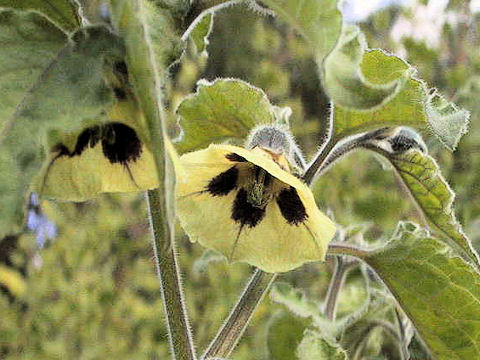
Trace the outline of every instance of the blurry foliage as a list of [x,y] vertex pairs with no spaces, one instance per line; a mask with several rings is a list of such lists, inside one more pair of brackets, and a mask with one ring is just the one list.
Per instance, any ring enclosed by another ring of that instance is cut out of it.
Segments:
[[[42,211],[57,224],[58,237],[41,250],[37,250],[34,234],[21,235],[16,244],[8,249],[8,260],[24,273],[27,291],[21,298],[0,292],[0,359],[165,359],[169,351],[162,306],[153,264],[146,210],[142,195],[102,195],[86,203],[42,202]],[[242,7],[231,7],[216,15],[207,57],[197,56],[192,48],[171,71],[172,109],[178,105],[174,103],[193,91],[197,78],[233,77],[243,79],[264,90],[272,103],[293,108],[291,124],[299,144],[307,155],[312,155],[325,135],[329,105],[316,74],[316,66],[304,42],[292,29],[270,17],[261,18]],[[480,246],[480,105],[480,60],[478,56],[480,18],[469,14],[462,1],[451,4],[450,9],[467,17],[456,26],[445,26],[439,47],[432,48],[417,40],[403,38],[400,43],[394,43],[388,33],[399,16],[411,17],[411,12],[394,7],[379,12],[360,25],[367,36],[370,48],[382,47],[394,53],[403,49],[406,59],[417,67],[420,76],[459,105],[472,111],[470,131],[461,141],[455,153],[447,152],[432,136],[425,139],[457,196],[456,213],[478,250]],[[342,160],[317,182],[314,191],[320,207],[332,209],[336,216],[336,221],[343,225],[370,223],[363,237],[368,241],[379,239],[392,232],[398,220],[419,220],[417,211],[386,163],[373,154],[357,152]],[[189,243],[178,226],[179,255],[182,269],[192,275],[184,276],[185,290],[198,349],[206,346],[234,303],[250,270],[246,264],[229,265],[223,261],[212,261],[202,265],[202,271],[194,271],[204,251],[199,245]],[[279,359],[267,351],[269,324],[291,317],[284,306],[267,299],[261,304],[234,355],[235,360]],[[321,299],[325,297],[332,265],[328,261],[324,264],[309,264],[281,276],[281,280],[303,290],[310,299]],[[348,278],[339,303],[339,316],[343,317],[354,311],[366,298],[361,272],[355,270]],[[397,350],[383,331],[374,330],[363,345],[374,359],[397,359]],[[427,358],[416,335],[410,347],[414,358]],[[303,320],[296,317],[295,327],[304,326]],[[284,341],[296,337],[291,328]]]

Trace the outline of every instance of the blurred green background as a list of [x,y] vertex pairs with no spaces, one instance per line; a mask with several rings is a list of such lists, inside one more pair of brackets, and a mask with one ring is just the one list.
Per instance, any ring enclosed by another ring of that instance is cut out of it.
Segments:
[[[85,203],[41,202],[41,212],[57,226],[40,250],[38,232],[2,239],[0,245],[0,269],[11,269],[0,278],[0,359],[118,359],[167,359],[169,352],[158,282],[155,275],[145,202],[142,194],[104,195]],[[370,48],[382,48],[401,56],[418,69],[419,76],[458,105],[472,111],[470,130],[454,153],[446,151],[434,137],[423,134],[430,152],[440,164],[444,175],[457,195],[455,206],[457,215],[478,251],[480,244],[480,85],[479,37],[480,13],[476,13],[477,1],[379,1],[366,3],[362,1],[344,1],[343,8],[346,21],[358,23],[367,36]],[[304,42],[292,29],[270,17],[261,17],[242,7],[232,7],[217,14],[208,50],[210,56],[197,56],[192,48],[172,70],[170,109],[174,109],[185,96],[194,91],[196,81],[201,78],[233,77],[243,79],[265,90],[273,105],[292,107],[291,126],[298,142],[309,159],[315,153],[325,135],[329,104],[316,75],[314,63]],[[334,215],[336,221],[343,226],[363,225],[365,241],[386,240],[399,220],[420,221],[415,207],[389,168],[372,153],[357,152],[342,160],[317,182],[314,191],[320,207]],[[235,302],[252,270],[247,264],[230,264],[190,242],[177,226],[179,255],[188,308],[198,350],[205,348]],[[262,303],[234,354],[232,359],[275,359],[266,346],[270,326],[284,308],[267,297]],[[281,276],[280,280],[303,290],[311,299],[323,300],[332,268],[331,260],[323,264],[309,264]],[[359,270],[351,273],[340,300],[339,315],[348,314],[365,302],[366,292]],[[376,336],[369,359],[389,359],[395,356],[381,336]],[[40,226],[46,226],[46,218],[36,218]],[[17,276],[25,279],[25,288],[18,284]],[[289,343],[287,329],[283,341]]]

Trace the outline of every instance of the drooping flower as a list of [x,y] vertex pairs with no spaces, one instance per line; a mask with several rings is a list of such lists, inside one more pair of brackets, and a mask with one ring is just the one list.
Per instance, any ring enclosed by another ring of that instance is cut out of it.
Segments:
[[179,160],[182,170],[182,176],[177,179],[177,214],[184,229],[192,241],[197,241],[204,246],[218,251],[232,261],[246,262],[268,272],[279,272],[288,271],[306,262],[324,259],[328,243],[335,235],[335,224],[318,209],[311,191],[305,183],[291,173],[290,149],[285,149],[288,144],[288,136],[282,135],[280,129],[264,128],[252,136],[247,149],[230,145],[210,145],[208,148],[183,155]]

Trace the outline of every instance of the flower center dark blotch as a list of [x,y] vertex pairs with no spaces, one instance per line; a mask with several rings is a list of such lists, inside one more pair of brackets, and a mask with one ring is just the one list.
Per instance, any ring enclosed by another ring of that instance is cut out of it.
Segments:
[[101,141],[103,155],[113,164],[117,163],[125,165],[132,161],[136,161],[140,156],[142,152],[142,144],[134,129],[122,123],[108,123],[103,125],[98,125],[87,128],[78,136],[74,150],[70,152],[65,145],[59,144],[54,147],[54,151],[59,151],[58,156],[68,156],[70,157],[79,156],[88,148],[93,148]]
[[229,169],[223,172],[211,179],[206,188],[209,193],[214,196],[223,196],[228,195],[228,193],[237,187],[238,178],[239,174],[239,171],[235,165]]
[[279,206],[282,216],[286,219],[289,224],[294,225],[298,225],[304,222],[308,216],[305,207],[302,202],[296,190],[293,186],[282,190],[277,197],[277,203]]

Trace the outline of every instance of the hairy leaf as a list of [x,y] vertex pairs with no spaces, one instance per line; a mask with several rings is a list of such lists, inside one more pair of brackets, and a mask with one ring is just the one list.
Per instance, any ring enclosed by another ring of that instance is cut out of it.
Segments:
[[0,41],[2,48],[0,55],[0,126],[4,125],[14,113],[16,108],[31,89],[34,89],[42,73],[46,68],[56,57],[58,53],[67,42],[67,35],[47,19],[41,15],[31,12],[18,12],[6,10],[0,12]]
[[207,53],[207,47],[209,43],[208,38],[213,28],[214,13],[209,13],[204,16],[201,19],[196,25],[190,36],[195,46],[197,54],[202,55]]
[[346,109],[336,105],[333,112],[333,137],[338,140],[354,134],[379,128],[404,125],[422,129],[429,129],[450,149],[454,149],[461,136],[465,133],[469,115],[467,111],[458,109],[452,103],[447,103],[437,95],[429,96],[425,84],[415,76],[415,71],[404,61],[396,56],[390,55],[380,50],[369,50],[364,53],[361,65],[361,71],[368,82],[378,85],[390,84],[396,80],[404,82],[402,87],[399,91],[391,100],[380,107],[371,111],[365,112]]
[[302,1],[292,0],[264,0],[263,2],[276,12],[280,18],[296,29],[301,36],[307,41],[318,65],[321,66],[325,57],[333,50],[340,36],[342,24],[342,19],[341,14],[337,7],[337,0],[306,0]]
[[[60,128],[65,131],[78,129],[83,120],[99,118],[104,112],[105,107],[111,104],[113,100],[111,88],[104,81],[104,69],[106,57],[113,59],[120,59],[123,55],[123,46],[118,38],[113,35],[108,29],[102,26],[95,26],[81,29],[74,34],[71,41],[60,51],[56,57],[37,78],[32,86],[24,92],[22,99],[18,96],[19,102],[15,104],[14,111],[8,120],[7,127],[16,126],[28,126],[35,131],[46,125],[50,128]],[[9,83],[4,85],[8,87]]]
[[372,297],[369,303],[346,320],[342,328],[342,333],[340,343],[343,348],[355,359],[358,351],[361,353],[373,330],[381,326],[385,323],[388,325],[385,318],[387,313],[392,307],[382,298],[372,295]]
[[74,0],[0,0],[0,7],[22,10],[30,10],[37,11],[46,16],[64,30],[70,32],[78,28],[81,22],[78,12],[78,8]]
[[303,292],[292,287],[289,283],[278,282],[273,285],[270,293],[271,299],[275,302],[283,305],[287,307],[290,311],[299,316],[303,317],[318,316],[320,312],[319,304],[315,302],[308,299]]
[[454,255],[449,248],[423,231],[417,230],[412,231],[400,225],[395,236],[385,247],[368,253],[362,257],[376,272],[386,285],[410,319],[436,359],[444,360],[475,359],[480,357],[480,325],[477,320],[480,316],[480,274],[462,259]]
[[345,26],[342,32],[342,23],[341,14],[338,9],[336,0],[312,0],[302,1],[286,0],[278,1],[263,1],[284,20],[297,30],[299,34],[303,36],[308,43],[318,67],[320,76],[326,91],[334,103],[339,106],[361,110],[372,109],[390,100],[402,86],[401,77],[387,84],[375,84],[368,82],[361,73],[360,64],[366,47],[366,43],[363,36],[356,26]]
[[305,319],[297,317],[290,313],[285,311],[279,311],[273,315],[268,324],[267,341],[268,359],[275,360],[291,360],[296,358],[296,349],[302,340],[304,331],[307,329],[309,322]]
[[456,147],[462,135],[464,135],[467,131],[470,114],[469,112],[463,109],[459,109],[456,105],[445,100],[441,95],[435,93],[430,96],[426,106],[426,111],[430,125],[435,133],[446,147],[453,151]]
[[42,141],[47,131],[53,130],[68,131],[80,128],[84,120],[94,118],[100,115],[111,100],[111,89],[104,83],[103,74],[105,56],[120,57],[123,49],[116,38],[107,29],[100,27],[92,27],[78,30],[68,42],[65,34],[41,15],[35,13],[6,10],[0,12],[0,40],[4,45],[0,54],[0,90],[2,94],[0,98],[0,123],[2,127],[0,135],[0,170],[4,177],[0,190],[0,207],[6,210],[0,221],[0,236],[10,232],[19,231],[23,220],[24,195],[40,165],[43,158]]
[[[336,106],[333,114],[334,128],[333,133],[335,138],[340,139],[357,133],[375,129],[381,127],[400,125],[416,127],[427,127],[427,118],[425,113],[423,104],[425,91],[423,83],[412,77],[406,81],[403,87],[393,99],[384,105],[372,111],[366,112],[362,112],[346,109]],[[361,64],[362,73],[368,81],[374,84],[381,85],[388,84],[402,77],[407,73],[413,74],[408,64],[399,58],[388,54],[380,50],[374,50],[365,52]]]
[[180,125],[183,130],[184,134],[180,142],[176,144],[181,153],[208,146],[211,142],[218,143],[231,138],[244,139],[252,128],[259,124],[271,123],[274,118],[272,106],[263,91],[240,80],[226,79],[221,79],[211,83],[203,81],[199,83],[197,91],[194,95],[187,98],[179,105],[177,112],[180,117]]
[[340,107],[358,110],[369,110],[378,107],[392,99],[403,86],[408,75],[408,67],[404,69],[403,73],[399,72],[397,77],[384,83],[377,83],[371,82],[364,77],[361,71],[360,65],[362,62],[362,58],[367,46],[364,36],[356,26],[345,26],[338,44],[325,60],[325,72],[323,77],[326,90],[333,102]]
[[470,241],[462,230],[461,226],[456,219],[453,207],[454,194],[443,177],[437,164],[433,158],[426,154],[416,149],[410,151],[398,154],[394,154],[382,153],[389,159],[408,189],[411,195],[422,211],[429,223],[443,235],[453,242],[454,247],[458,249],[470,259],[475,264],[479,264],[478,256],[472,246]]
[[324,339],[318,332],[310,330],[306,330],[303,338],[300,344],[298,345],[296,353],[299,360],[309,360],[313,359],[320,360],[348,360],[347,353],[338,344],[334,344],[329,340]]

